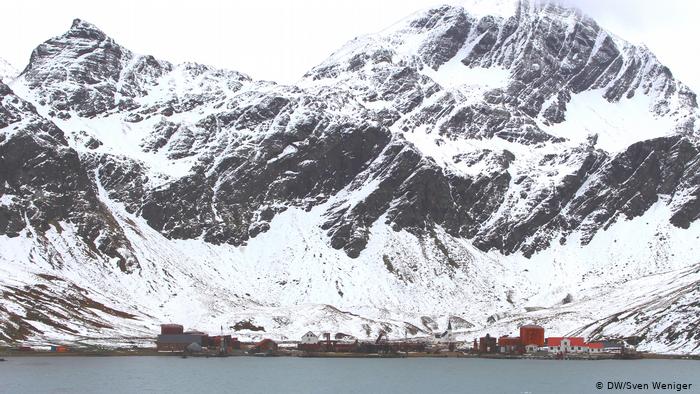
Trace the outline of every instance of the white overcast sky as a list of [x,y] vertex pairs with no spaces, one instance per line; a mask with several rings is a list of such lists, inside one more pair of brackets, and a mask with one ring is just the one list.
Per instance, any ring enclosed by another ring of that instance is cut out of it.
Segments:
[[[241,71],[255,78],[291,83],[347,41],[359,35],[379,31],[417,10],[444,3],[459,3],[461,0],[361,0],[345,1],[311,0],[300,1],[288,0],[193,0],[184,1],[162,0],[126,0],[116,1],[76,0],[45,1],[33,0],[3,0],[0,7],[3,17],[0,26],[0,56],[21,70],[26,64],[33,48],[46,39],[64,32],[69,28],[73,18],[82,18],[98,26],[119,43],[136,52],[176,62],[193,61]],[[676,76],[700,93],[700,43],[700,24],[696,22],[700,14],[700,0],[563,0],[576,6],[596,19],[602,26],[633,43],[645,43]],[[488,2],[504,0],[477,0]]]

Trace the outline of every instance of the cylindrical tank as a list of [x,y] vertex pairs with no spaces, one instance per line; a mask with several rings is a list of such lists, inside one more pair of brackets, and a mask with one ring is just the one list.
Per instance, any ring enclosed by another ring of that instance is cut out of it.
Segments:
[[545,331],[543,327],[536,325],[525,325],[520,327],[520,336],[523,346],[531,345],[544,346],[544,337],[545,339],[544,331]]

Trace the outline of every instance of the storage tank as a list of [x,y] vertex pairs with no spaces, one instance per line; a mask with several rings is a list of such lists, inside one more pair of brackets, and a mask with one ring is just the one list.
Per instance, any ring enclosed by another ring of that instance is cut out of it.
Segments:
[[183,334],[183,330],[184,330],[183,326],[178,324],[161,324],[161,335],[174,335]]
[[544,340],[545,336],[544,332],[544,328],[538,325],[525,325],[520,327],[520,336],[523,346],[533,345],[537,345],[539,347],[544,346],[545,341]]

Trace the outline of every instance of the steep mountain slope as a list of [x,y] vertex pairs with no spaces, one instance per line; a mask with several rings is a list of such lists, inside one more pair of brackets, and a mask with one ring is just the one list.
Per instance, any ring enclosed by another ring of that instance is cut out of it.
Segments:
[[642,335],[642,348],[679,352],[698,352],[696,290],[700,275],[696,247],[700,232],[700,152],[697,98],[646,50],[626,43],[578,12],[556,5],[521,2],[511,15],[482,16],[460,7],[440,7],[415,14],[385,31],[351,41],[292,87],[257,81],[243,74],[191,63],[177,65],[128,51],[90,23],[76,19],[69,31],[38,46],[21,76],[3,89],[0,104],[0,244],[3,340],[58,338],[118,341],[152,334],[157,323],[173,319],[205,330],[227,325],[252,338],[264,335],[295,338],[309,329],[343,331],[370,338],[383,328],[397,335],[427,335],[452,321],[466,339],[488,330],[511,331],[518,323],[535,320],[558,333],[582,332],[593,337]]
[[[699,123],[695,94],[671,76],[648,51],[614,39],[591,20],[572,10],[555,5],[520,4],[515,15],[507,19],[486,16],[477,21],[458,7],[446,6],[420,13],[379,34],[355,39],[305,76],[303,84],[313,90],[338,89],[338,85],[356,95],[365,105],[378,111],[392,130],[414,144],[422,154],[435,160],[450,180],[443,182],[442,190],[450,190],[453,203],[425,202],[432,219],[447,227],[453,235],[475,237],[475,244],[486,251],[494,247],[507,254],[521,249],[527,256],[550,245],[553,232],[586,231],[586,240],[622,211],[629,217],[643,213],[657,198],[657,194],[673,194],[671,190],[643,192],[626,180],[632,173],[619,173],[622,166],[605,165],[606,161],[626,161],[634,169],[658,148],[646,147],[622,153],[634,143],[652,137],[673,136],[663,146],[690,150],[676,167],[682,172],[695,157]],[[586,135],[585,111],[604,116],[608,128],[617,125],[617,118],[640,120],[648,130],[635,130],[636,123],[622,123],[627,129],[596,129],[599,134]],[[596,184],[621,197],[604,204],[583,194],[583,183],[600,178],[607,179]],[[673,201],[689,222],[698,217],[692,201],[685,200],[685,195],[698,191],[693,185]],[[568,104],[582,105],[572,115],[573,120],[565,120]],[[637,192],[642,194],[630,206],[624,206]],[[665,174],[664,163],[649,163]],[[623,144],[618,146],[607,136],[612,133]],[[669,178],[693,177],[693,171]],[[618,107],[604,112],[598,109],[605,106]],[[634,100],[650,105],[641,109]],[[493,197],[484,190],[498,190]],[[590,66],[597,63],[608,64],[604,67]],[[487,194],[489,202],[478,198]],[[607,144],[597,150],[601,140]],[[613,57],[607,63],[601,57]]]

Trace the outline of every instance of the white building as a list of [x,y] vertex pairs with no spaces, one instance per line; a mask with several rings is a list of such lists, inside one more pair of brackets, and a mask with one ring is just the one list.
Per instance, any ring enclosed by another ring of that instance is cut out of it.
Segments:
[[302,336],[301,343],[304,344],[317,344],[319,341],[319,337],[315,334],[310,331],[308,332]]
[[601,343],[589,343],[589,352],[592,353],[603,353],[604,349],[603,344]]
[[577,337],[573,337],[555,338],[551,337],[547,339],[547,345],[549,352],[554,353],[587,353],[589,349],[583,338]]
[[435,342],[443,344],[447,344],[455,342],[455,338],[453,332],[450,319],[449,321],[448,319],[448,326],[446,331],[441,334],[436,334],[435,337]]

